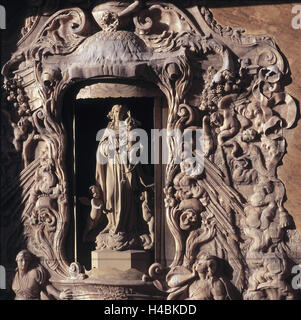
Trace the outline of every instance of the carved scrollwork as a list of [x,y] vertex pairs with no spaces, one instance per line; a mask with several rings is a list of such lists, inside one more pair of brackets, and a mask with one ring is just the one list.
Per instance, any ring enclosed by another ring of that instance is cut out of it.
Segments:
[[[9,94],[8,99],[16,110],[14,118],[17,123],[12,123],[15,135],[13,143],[17,151],[22,150],[24,165],[23,171],[25,175],[30,174],[33,164],[39,164],[39,168],[31,179],[31,184],[24,189],[25,198],[27,202],[22,213],[22,219],[24,226],[24,234],[28,240],[28,248],[38,256],[42,258],[43,263],[49,270],[61,276],[68,273],[68,267],[65,261],[64,253],[60,249],[66,227],[63,223],[68,220],[66,216],[65,183],[64,173],[60,166],[63,156],[60,152],[60,147],[63,143],[62,130],[56,120],[53,107],[55,103],[54,99],[63,76],[58,68],[54,66],[47,66],[47,60],[50,56],[71,54],[84,39],[88,29],[88,24],[84,12],[78,8],[62,10],[50,17],[25,54],[15,54],[15,57],[4,66],[3,71],[5,78],[5,88]],[[25,83],[22,63],[26,60],[27,65],[32,65],[32,78],[34,82]],[[56,227],[63,222],[62,228]],[[40,105],[34,101],[41,101]],[[16,68],[18,72],[14,75]]]
[[212,13],[209,9],[205,7],[201,7],[200,12],[203,18],[205,23],[209,26],[212,31],[223,37],[228,38],[232,41],[238,44],[250,45],[261,41],[270,44],[274,45],[275,41],[271,37],[265,36],[257,36],[245,34],[245,30],[241,28],[235,29],[229,26],[224,27],[219,24],[214,18]]
[[44,27],[37,36],[37,41],[33,45],[31,51],[31,55],[38,60],[42,60],[42,58],[46,58],[50,55],[61,54],[69,54],[76,49],[79,44],[86,38],[85,36],[89,29],[85,13],[80,8],[73,8],[71,9],[61,10],[49,18],[48,22],[46,22]]

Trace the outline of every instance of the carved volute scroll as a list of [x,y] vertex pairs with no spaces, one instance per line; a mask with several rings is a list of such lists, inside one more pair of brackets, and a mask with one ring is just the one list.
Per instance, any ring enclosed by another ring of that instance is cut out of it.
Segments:
[[168,136],[169,160],[165,174],[165,206],[162,210],[175,243],[175,255],[171,266],[152,265],[144,280],[151,281],[171,299],[296,299],[298,293],[290,289],[290,265],[299,263],[291,253],[291,241],[301,241],[284,206],[285,188],[277,176],[277,169],[286,151],[286,143],[282,130],[292,128],[297,116],[297,107],[293,98],[285,92],[284,85],[288,76],[288,66],[272,38],[261,36],[245,35],[242,31],[220,26],[205,7],[194,6],[181,8],[169,2],[136,1],[132,2],[92,1],[93,5],[82,8],[77,7],[58,10],[42,25],[37,22],[39,28],[34,40],[25,47],[21,45],[4,66],[2,71],[8,103],[4,113],[11,136],[7,155],[9,162],[16,158],[18,179],[7,179],[1,197],[5,215],[20,215],[24,229],[18,237],[25,237],[27,249],[40,258],[43,265],[55,277],[68,278],[70,261],[66,261],[64,244],[70,218],[70,209],[65,158],[66,150],[66,135],[61,118],[62,98],[65,90],[73,85],[87,80],[120,79],[132,79],[151,82],[160,88],[168,102],[169,110],[167,128],[180,130],[184,134],[190,130],[204,129],[204,168],[198,175],[187,175],[187,170],[193,161],[186,156],[185,150],[180,154],[181,164],[176,163],[175,137]]

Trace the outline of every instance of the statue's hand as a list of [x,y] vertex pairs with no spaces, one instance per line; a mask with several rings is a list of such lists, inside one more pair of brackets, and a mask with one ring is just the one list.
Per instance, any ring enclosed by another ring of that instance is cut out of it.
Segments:
[[70,289],[66,289],[62,291],[59,296],[60,300],[68,300],[72,299],[72,291]]

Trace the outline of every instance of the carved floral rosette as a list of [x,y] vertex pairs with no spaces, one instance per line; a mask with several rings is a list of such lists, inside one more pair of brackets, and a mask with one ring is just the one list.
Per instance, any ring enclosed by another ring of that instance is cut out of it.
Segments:
[[[11,129],[8,161],[16,154],[22,157],[17,179],[8,179],[2,197],[5,215],[20,215],[28,249],[42,259],[44,266],[55,276],[67,277],[69,265],[65,257],[64,243],[70,217],[65,157],[66,149],[66,134],[61,119],[62,97],[66,89],[75,83],[91,79],[136,79],[151,82],[159,87],[167,99],[169,107],[167,129],[180,129],[183,134],[191,130],[204,129],[204,154],[193,156],[204,156],[204,169],[197,175],[188,175],[186,169],[193,163],[186,155],[184,145],[180,164],[176,163],[175,137],[168,137],[169,159],[165,174],[165,214],[169,229],[175,240],[175,255],[172,264],[165,268],[156,263],[152,266],[146,279],[153,281],[158,288],[168,294],[168,299],[266,299],[297,298],[289,285],[289,268],[292,260],[290,245],[292,241],[301,241],[284,206],[285,190],[283,183],[277,178],[277,168],[286,150],[286,144],[282,129],[290,129],[296,121],[297,108],[294,99],[285,92],[284,85],[289,75],[288,65],[271,37],[244,35],[243,31],[221,26],[214,20],[210,11],[204,7],[192,6],[181,9],[170,3],[144,2],[124,20],[119,12],[127,8],[128,3],[103,3],[93,9],[95,21],[88,9],[68,8],[56,11],[38,30],[34,41],[23,44],[3,67],[4,86],[9,104],[4,112]],[[15,200],[17,191],[20,197]]]

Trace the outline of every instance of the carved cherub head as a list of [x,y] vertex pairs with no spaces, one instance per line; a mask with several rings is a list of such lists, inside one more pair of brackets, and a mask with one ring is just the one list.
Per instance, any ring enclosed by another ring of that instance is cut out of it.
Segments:
[[196,178],[200,176],[204,171],[204,167],[202,159],[201,159],[194,157],[185,157],[183,152],[182,159],[183,157],[183,159],[180,164],[180,168],[182,173],[193,178]]
[[279,153],[280,149],[278,146],[278,141],[274,140],[271,139],[265,136],[264,135],[261,139],[261,147],[268,153],[269,157],[273,158],[274,157]]
[[217,127],[222,126],[223,122],[223,117],[221,113],[217,112],[213,112],[210,116],[210,124],[213,126]]
[[242,132],[242,141],[246,142],[250,142],[254,141],[257,135],[257,133],[254,129],[250,128],[247,129]]
[[108,32],[113,32],[117,30],[119,25],[119,18],[117,13],[115,12],[109,11],[105,11],[100,17],[98,21],[99,24],[103,31]]

